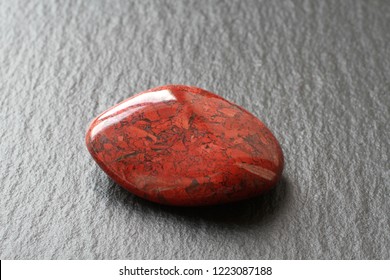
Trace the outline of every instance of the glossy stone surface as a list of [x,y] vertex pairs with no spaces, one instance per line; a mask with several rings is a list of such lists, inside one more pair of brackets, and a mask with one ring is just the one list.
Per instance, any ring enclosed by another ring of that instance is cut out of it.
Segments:
[[206,205],[230,202],[244,199],[258,195],[273,187],[280,177],[283,169],[283,155],[279,144],[268,128],[249,112],[219,96],[199,88],[179,85],[170,85],[152,89],[134,96],[104,112],[91,123],[86,136],[86,143],[89,151],[97,163],[113,180],[126,189],[139,196],[152,201],[164,204],[185,206]]

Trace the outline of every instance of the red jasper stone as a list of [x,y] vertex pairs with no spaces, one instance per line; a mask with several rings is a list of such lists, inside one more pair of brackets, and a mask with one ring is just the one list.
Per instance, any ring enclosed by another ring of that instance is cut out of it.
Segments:
[[260,194],[274,186],[281,175],[284,161],[282,151],[278,142],[267,127],[259,120],[247,111],[215,94],[199,88],[180,85],[168,85],[148,90],[136,95],[109,109],[93,120],[86,134],[86,142],[89,152],[98,164],[115,182],[136,195],[155,202],[172,205],[189,206],[218,204],[245,199]]

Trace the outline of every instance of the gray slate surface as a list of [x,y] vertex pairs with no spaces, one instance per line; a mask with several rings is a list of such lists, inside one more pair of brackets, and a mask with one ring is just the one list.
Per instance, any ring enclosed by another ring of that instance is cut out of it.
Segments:
[[[0,175],[0,257],[4,259],[211,259],[324,259],[390,259],[390,163],[389,159],[390,55],[390,1],[58,1],[0,1]],[[94,116],[129,96],[152,87],[171,83],[194,85],[215,92],[247,109],[264,121],[280,141],[285,154],[286,163],[283,179],[275,191],[259,198],[231,205],[197,209],[185,209],[160,206],[135,197],[114,184],[94,163],[84,145],[84,132]]]

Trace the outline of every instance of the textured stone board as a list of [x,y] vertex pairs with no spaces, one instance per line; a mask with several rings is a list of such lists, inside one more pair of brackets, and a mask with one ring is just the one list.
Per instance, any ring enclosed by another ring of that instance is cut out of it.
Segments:
[[[0,259],[67,259],[246,258],[295,259],[307,258],[390,259],[390,167],[389,152],[390,82],[390,1],[58,1],[9,1],[0,2],[0,241]],[[135,93],[163,84],[186,84],[198,86],[217,93],[254,113],[274,132],[285,154],[285,169],[282,182],[276,190],[264,197],[235,205],[199,210],[164,207],[138,199],[114,185],[91,159],[84,145],[84,134],[90,120],[100,112]]]

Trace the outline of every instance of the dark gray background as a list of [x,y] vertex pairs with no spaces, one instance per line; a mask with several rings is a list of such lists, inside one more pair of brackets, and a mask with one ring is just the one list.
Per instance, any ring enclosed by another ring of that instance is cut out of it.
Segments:
[[[64,1],[0,1],[0,160],[1,181],[0,196],[0,257],[8,259],[191,259],[208,258],[332,259],[390,259],[390,167],[389,163],[390,51],[390,1]],[[263,120],[279,140],[285,155],[284,177],[275,191],[259,198],[231,205],[196,209],[164,207],[136,198],[116,185],[98,168],[89,155],[84,144],[84,133],[92,118],[107,108],[136,93],[152,87],[171,83],[194,85],[214,92],[244,107]]]

